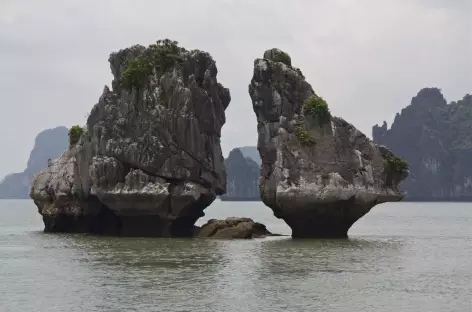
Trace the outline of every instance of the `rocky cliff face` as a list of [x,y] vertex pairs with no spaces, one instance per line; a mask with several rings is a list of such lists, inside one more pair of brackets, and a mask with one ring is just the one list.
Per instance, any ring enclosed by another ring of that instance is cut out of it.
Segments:
[[146,48],[138,45],[111,54],[109,60],[113,76],[112,89],[105,87],[102,95],[88,117],[86,130],[77,145],[73,146],[48,168],[35,176],[30,193],[44,219],[46,231],[70,231],[100,233],[119,235],[166,236],[193,236],[195,220],[204,215],[203,210],[219,195],[224,194],[226,186],[226,175],[220,145],[221,129],[225,122],[225,111],[230,101],[230,92],[217,81],[217,70],[215,62],[209,54],[198,50],[188,51],[178,46],[176,42],[165,40]]
[[258,164],[259,166],[261,165],[261,161],[259,153],[256,146],[243,146],[245,147],[240,147],[238,148],[244,156],[244,157],[248,157]]
[[396,157],[386,148],[375,144],[353,126],[342,119],[331,116],[325,101],[315,93],[299,69],[292,67],[290,57],[280,50],[273,49],[265,52],[263,59],[255,59],[253,77],[249,86],[249,91],[258,122],[258,147],[262,161],[261,178],[261,200],[273,210],[276,217],[281,218],[292,228],[292,237],[346,237],[349,227],[376,205],[390,201],[399,201],[403,197],[397,186],[408,174],[406,164]]
[[406,199],[413,200],[472,200],[472,95],[466,95],[462,100],[448,104],[438,88],[426,88],[421,90],[412,100],[410,105],[402,109],[401,113],[397,114],[390,129],[385,121],[382,126],[373,126],[373,138],[374,142],[388,146],[392,151],[408,161],[410,165],[410,175],[400,187],[406,192]]
[[24,199],[28,198],[29,187],[34,174],[39,171],[47,167],[48,159],[53,159],[59,157],[67,148],[67,137],[68,129],[65,127],[57,127],[52,129],[48,129],[43,131],[37,135],[33,149],[30,154],[26,169],[20,173],[14,173],[7,176],[0,183],[0,199]]
[[222,200],[248,200],[259,199],[259,178],[260,166],[254,161],[248,157],[244,157],[240,149],[236,148],[230,152],[227,159],[225,159],[225,164],[227,175],[227,190],[226,194],[222,196]]

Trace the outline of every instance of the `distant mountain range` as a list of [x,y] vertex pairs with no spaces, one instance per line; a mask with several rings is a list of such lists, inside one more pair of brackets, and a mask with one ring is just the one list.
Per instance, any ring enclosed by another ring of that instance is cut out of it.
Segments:
[[381,126],[373,126],[373,139],[375,143],[387,146],[397,155],[406,160],[409,164],[410,176],[401,184],[401,188],[406,192],[406,200],[429,201],[472,201],[472,96],[468,94],[461,100],[448,104],[439,88],[424,88],[412,100],[410,104],[397,114],[390,129],[385,121]]
[[33,175],[47,166],[48,159],[53,159],[57,158],[65,151],[68,146],[68,129],[65,127],[56,127],[56,128],[43,131],[37,135],[33,149],[30,154],[26,169],[22,172],[9,174],[0,181],[0,199],[26,199],[30,197],[28,195],[30,182]]
[[231,151],[225,160],[225,164],[227,175],[227,191],[225,195],[221,196],[221,200],[235,200],[239,201],[246,200],[259,200],[259,187],[260,161],[258,163],[250,157],[245,155],[254,155],[254,149],[258,153],[257,149],[254,147],[244,147],[242,148],[236,148]]

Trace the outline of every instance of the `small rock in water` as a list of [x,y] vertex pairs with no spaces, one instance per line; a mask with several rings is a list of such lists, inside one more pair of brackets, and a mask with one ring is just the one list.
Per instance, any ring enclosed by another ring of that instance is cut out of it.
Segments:
[[260,223],[256,222],[249,218],[230,217],[224,220],[211,219],[201,227],[198,233],[198,237],[216,238],[225,239],[246,239],[270,236],[274,235],[267,230],[266,226]]

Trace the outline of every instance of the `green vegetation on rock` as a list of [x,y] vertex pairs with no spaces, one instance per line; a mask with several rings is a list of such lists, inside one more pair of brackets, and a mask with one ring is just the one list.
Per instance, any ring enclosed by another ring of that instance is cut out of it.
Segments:
[[280,50],[278,50],[277,53],[274,54],[274,61],[281,62],[289,66],[291,66],[291,59],[289,55],[287,53]]
[[124,88],[130,91],[134,87],[138,88],[143,87],[155,68],[158,74],[161,74],[183,62],[182,52],[186,51],[184,49],[178,46],[178,42],[166,39],[157,41],[156,44],[151,45],[139,56],[126,64],[126,66],[121,75],[121,83]]
[[392,156],[387,157],[386,160],[387,167],[390,171],[397,172],[401,172],[405,170],[408,170],[408,164],[404,159],[403,161],[400,157],[391,155]]
[[330,111],[329,110],[328,105],[324,99],[316,95],[312,95],[305,100],[303,106],[303,111],[305,115],[310,115],[321,123],[324,123],[329,121],[331,117]]
[[328,180],[330,178],[330,174],[325,172],[324,171],[321,175],[321,178],[324,180]]
[[68,133],[69,137],[69,145],[72,146],[76,145],[79,141],[84,132],[84,129],[81,127],[77,125],[71,127]]
[[304,145],[310,146],[315,144],[316,142],[312,135],[310,134],[303,123],[299,123],[295,125],[294,132],[300,142]]
[[291,66],[291,59],[289,55],[285,52],[279,49],[275,48],[268,50],[264,53],[264,58],[277,62],[280,62],[285,64],[289,66]]

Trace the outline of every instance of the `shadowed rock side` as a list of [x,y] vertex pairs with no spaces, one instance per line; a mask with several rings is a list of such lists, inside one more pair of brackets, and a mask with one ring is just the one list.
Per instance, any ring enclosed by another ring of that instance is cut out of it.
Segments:
[[260,223],[256,222],[249,218],[230,217],[224,220],[211,219],[201,227],[198,233],[198,237],[229,239],[246,239],[270,236],[274,235],[267,230],[266,226]]
[[289,57],[280,50],[272,49],[264,53],[264,58],[255,60],[253,77],[249,87],[249,91],[258,122],[258,148],[262,161],[260,188],[262,201],[273,210],[275,216],[284,220],[291,228],[293,237],[346,237],[350,227],[376,205],[385,202],[402,200],[403,195],[398,189],[398,184],[409,175],[403,163],[386,148],[375,144],[353,126],[342,119],[331,116],[324,100],[316,94],[299,69],[293,68]]
[[165,40],[146,48],[138,45],[111,54],[109,60],[114,78],[112,82],[113,90],[105,87],[102,95],[88,117],[86,130],[77,144],[73,146],[49,167],[36,175],[30,190],[30,197],[34,200],[45,223],[45,231],[74,232],[135,236],[193,236],[195,220],[204,215],[203,211],[218,195],[225,194],[226,176],[220,144],[221,129],[225,121],[225,111],[230,101],[230,91],[217,82],[217,70],[215,62],[209,54],[196,50],[190,52],[178,46],[176,42]]

